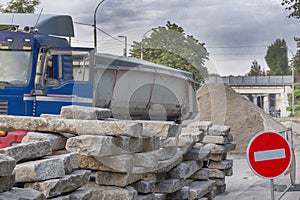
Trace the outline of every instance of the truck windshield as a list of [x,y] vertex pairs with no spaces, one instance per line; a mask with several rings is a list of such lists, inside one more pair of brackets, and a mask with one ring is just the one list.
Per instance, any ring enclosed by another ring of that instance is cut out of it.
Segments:
[[15,84],[25,84],[28,82],[30,74],[30,68],[31,52],[29,51],[0,51],[0,83]]

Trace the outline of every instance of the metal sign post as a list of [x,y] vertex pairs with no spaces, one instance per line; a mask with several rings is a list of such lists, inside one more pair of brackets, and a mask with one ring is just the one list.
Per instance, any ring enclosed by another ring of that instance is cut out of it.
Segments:
[[270,184],[271,196],[271,200],[275,200],[274,187],[274,180],[272,179],[270,179]]

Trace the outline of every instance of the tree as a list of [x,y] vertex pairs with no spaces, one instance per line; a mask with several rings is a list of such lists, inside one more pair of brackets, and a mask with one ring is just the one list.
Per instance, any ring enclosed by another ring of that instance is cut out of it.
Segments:
[[216,77],[220,77],[220,75],[216,73],[209,73],[210,78],[212,76]]
[[288,75],[291,73],[288,64],[287,45],[284,39],[276,39],[276,41],[269,46],[268,47],[267,52],[265,58],[266,62],[270,69],[270,75]]
[[130,55],[133,57],[140,57],[141,51],[141,43],[143,46],[143,59],[159,64],[165,65],[174,68],[188,71],[193,73],[195,80],[199,82],[204,80],[208,75],[207,69],[204,65],[205,61],[208,60],[208,53],[205,47],[204,48],[205,44],[200,42],[191,35],[186,35],[183,28],[175,24],[168,21],[165,27],[154,28],[152,33],[150,36],[143,39],[142,43],[134,41],[131,49],[130,50]]
[[252,63],[250,71],[247,75],[250,76],[259,76],[263,75],[263,71],[262,71],[261,67],[255,59]]
[[294,73],[296,81],[300,80],[300,53],[298,50],[296,54],[292,59],[291,62],[291,67],[295,68],[294,69]]
[[282,3],[280,4],[287,7],[284,9],[291,11],[291,12],[288,17],[298,18],[299,20],[300,16],[300,0],[282,0]]
[[40,4],[40,0],[11,0],[6,6],[2,5],[0,7],[0,12],[5,13],[34,13],[36,6]]

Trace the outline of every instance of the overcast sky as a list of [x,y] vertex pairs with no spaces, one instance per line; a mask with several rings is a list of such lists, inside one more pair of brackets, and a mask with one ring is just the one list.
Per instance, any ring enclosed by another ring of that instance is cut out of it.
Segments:
[[[97,15],[97,26],[108,33],[117,38],[115,39],[108,37],[102,33],[98,32],[98,51],[121,55],[124,47],[124,39],[117,37],[124,34],[128,39],[128,49],[132,41],[141,41],[143,34],[151,28],[165,25],[167,21],[173,22],[184,28],[187,34],[192,35],[200,41],[205,43],[206,47],[210,54],[210,59],[206,64],[209,71],[223,75],[243,75],[249,71],[252,61],[257,60],[262,67],[267,69],[264,57],[268,46],[278,38],[285,39],[290,50],[289,57],[292,57],[292,52],[296,53],[297,48],[293,38],[296,36],[300,38],[300,20],[292,19],[287,18],[288,13],[281,4],[281,0],[178,0],[106,0],[99,8]],[[95,8],[101,0],[50,0],[41,0],[41,3],[36,12],[39,13],[43,7],[43,13],[52,14],[58,13],[71,15],[74,21],[82,23],[92,24]],[[75,29],[76,38],[73,39],[73,46],[88,46],[93,47],[93,28],[88,26],[76,25]],[[0,0],[0,3],[4,4],[8,0]]]

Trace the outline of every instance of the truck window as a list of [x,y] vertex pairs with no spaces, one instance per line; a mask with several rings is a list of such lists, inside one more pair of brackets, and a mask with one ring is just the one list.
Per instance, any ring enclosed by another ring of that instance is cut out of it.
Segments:
[[56,86],[60,84],[59,82],[57,73],[58,69],[58,65],[57,56],[51,55],[50,53],[46,53],[45,58],[43,64],[43,72],[44,84],[48,86]]
[[88,81],[89,79],[89,55],[87,54],[79,54],[74,56],[73,57],[73,68],[74,80],[77,81]]
[[5,82],[11,84],[27,84],[29,80],[31,63],[31,51],[8,51],[2,50],[4,51],[0,51],[0,82]]
[[54,69],[54,73],[55,79],[57,79],[60,83],[74,80],[75,81],[89,81],[89,71],[90,65],[89,61],[90,55],[90,51],[80,50],[68,50],[52,49],[48,51],[51,55],[53,59]]

